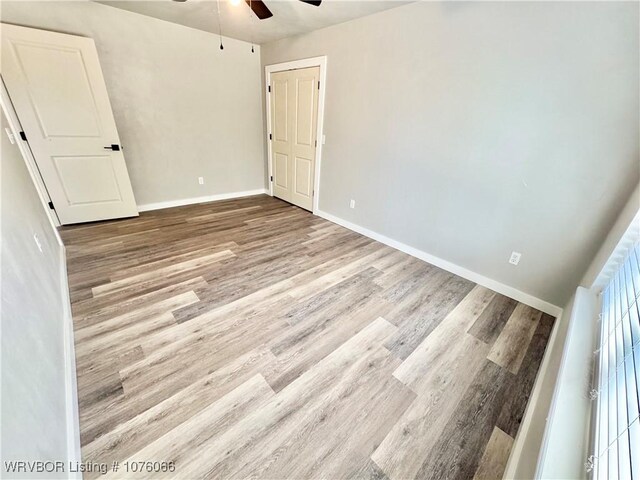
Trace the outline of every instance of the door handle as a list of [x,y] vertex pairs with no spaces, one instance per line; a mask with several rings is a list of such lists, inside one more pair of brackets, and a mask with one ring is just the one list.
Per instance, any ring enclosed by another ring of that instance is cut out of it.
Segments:
[[117,144],[111,144],[110,146],[104,147],[104,149],[108,149],[114,151],[120,151],[120,146]]

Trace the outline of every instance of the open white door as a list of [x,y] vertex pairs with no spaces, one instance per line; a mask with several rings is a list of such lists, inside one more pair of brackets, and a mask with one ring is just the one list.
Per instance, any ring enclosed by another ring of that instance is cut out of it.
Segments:
[[134,216],[138,213],[94,41],[88,38],[5,24],[1,24],[2,48],[2,77],[61,223],[68,224]]

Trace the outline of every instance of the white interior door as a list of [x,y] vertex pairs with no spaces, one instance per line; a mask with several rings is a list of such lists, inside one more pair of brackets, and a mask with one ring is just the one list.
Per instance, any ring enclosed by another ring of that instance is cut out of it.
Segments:
[[308,68],[271,73],[271,138],[273,185],[274,196],[311,211],[313,207],[316,150],[317,144],[316,133],[318,109],[319,83],[319,67]]
[[2,24],[2,76],[41,174],[61,223],[66,224],[134,216],[138,213],[96,49],[93,39],[29,28]]

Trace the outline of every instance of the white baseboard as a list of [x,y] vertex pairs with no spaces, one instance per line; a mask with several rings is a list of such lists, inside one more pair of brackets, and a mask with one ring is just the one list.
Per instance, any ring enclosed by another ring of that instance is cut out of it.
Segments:
[[141,212],[162,209],[195,204],[245,197],[269,193],[265,188],[253,190],[227,193],[184,199],[138,205],[138,211]]
[[[62,299],[64,310],[64,330],[65,384],[67,455],[67,465],[75,465],[81,463],[81,447],[79,421],[79,412],[77,388],[77,377],[75,355],[74,328],[70,300],[66,262],[66,251],[60,240],[59,251],[60,251]],[[68,472],[69,478],[82,479],[82,473]]]
[[415,257],[494,291],[556,317],[562,313],[562,308],[514,288],[450,262],[363,227],[318,209],[315,214],[330,221]]

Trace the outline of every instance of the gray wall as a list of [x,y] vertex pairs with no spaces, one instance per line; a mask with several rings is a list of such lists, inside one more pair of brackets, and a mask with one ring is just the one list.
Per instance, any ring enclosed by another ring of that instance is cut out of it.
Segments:
[[[0,456],[3,463],[0,472],[4,472],[4,461],[65,460],[67,456],[67,439],[64,338],[65,332],[65,305],[63,300],[66,290],[61,250],[54,230],[47,217],[17,146],[10,143],[4,129],[8,126],[3,113],[2,117],[0,174],[1,178],[1,308],[1,449]],[[38,235],[44,252],[39,251],[33,237],[34,233]],[[11,479],[15,475],[1,475]]]
[[[639,178],[639,32],[637,3],[511,2],[419,2],[307,34],[262,45],[262,65],[321,55],[328,55],[327,98],[324,127],[326,138],[322,159],[320,209],[560,306],[565,304]],[[514,268],[507,261],[512,250],[524,253],[519,266]],[[349,209],[349,199],[356,199],[356,209]]]
[[[0,17],[3,22],[91,37],[95,40],[137,202],[144,204],[264,188],[264,166],[260,87],[260,57],[259,46],[252,55],[250,44],[226,38],[221,52],[218,37],[212,34],[88,1],[64,2],[19,2],[3,1]],[[198,184],[198,176],[206,177],[204,186]],[[211,21],[215,21],[215,13],[211,11]]]

